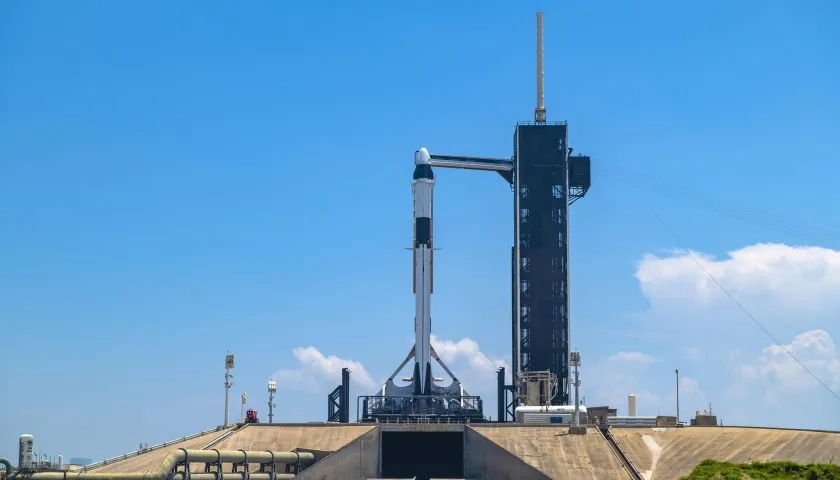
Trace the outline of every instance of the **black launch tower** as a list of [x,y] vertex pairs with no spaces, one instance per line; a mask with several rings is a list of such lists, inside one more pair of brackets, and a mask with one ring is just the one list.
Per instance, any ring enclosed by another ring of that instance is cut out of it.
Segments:
[[569,405],[570,304],[569,289],[569,205],[584,196],[590,186],[590,158],[586,156],[570,156],[568,145],[568,126],[566,122],[524,122],[517,125],[514,136],[513,178],[514,202],[514,245],[512,251],[513,288],[512,311],[513,372],[550,371],[558,377],[557,395],[550,400],[553,405]]
[[[507,400],[507,391],[513,391],[513,403],[531,396],[525,403],[550,401],[554,405],[569,405],[571,384],[569,367],[570,343],[570,315],[569,206],[585,195],[591,184],[590,157],[573,154],[568,145],[568,122],[547,122],[544,98],[542,14],[537,14],[537,104],[534,121],[518,123],[515,128],[513,155],[511,159],[468,157],[456,155],[431,154],[431,166],[496,171],[510,184],[514,195],[514,238],[512,252],[512,349],[513,385],[505,386],[499,397],[506,404],[498,410],[506,419],[514,414]],[[541,386],[539,395],[533,396],[533,388],[523,385],[522,378],[536,372],[550,373],[557,378],[556,390],[547,391]]]

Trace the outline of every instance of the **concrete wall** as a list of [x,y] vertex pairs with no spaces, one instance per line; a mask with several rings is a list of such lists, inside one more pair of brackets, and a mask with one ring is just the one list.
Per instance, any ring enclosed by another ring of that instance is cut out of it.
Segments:
[[295,477],[301,480],[356,480],[378,477],[378,472],[380,449],[380,434],[378,426],[325,458]]
[[463,432],[467,427],[463,424],[446,424],[424,423],[413,423],[391,424],[382,423],[378,425],[382,432],[427,432],[431,433],[436,432]]
[[465,455],[464,474],[466,479],[485,480],[551,480],[550,478],[501,447],[470,428],[465,428]]

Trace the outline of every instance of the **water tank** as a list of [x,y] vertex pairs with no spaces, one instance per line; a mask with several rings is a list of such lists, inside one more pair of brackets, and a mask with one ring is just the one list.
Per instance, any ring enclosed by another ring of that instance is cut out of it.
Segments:
[[32,467],[32,462],[34,439],[33,435],[25,434],[20,435],[18,469],[28,469]]
[[628,416],[633,417],[637,416],[637,399],[635,394],[628,394]]
[[58,469],[63,471],[64,467],[63,455],[59,455],[58,458]]

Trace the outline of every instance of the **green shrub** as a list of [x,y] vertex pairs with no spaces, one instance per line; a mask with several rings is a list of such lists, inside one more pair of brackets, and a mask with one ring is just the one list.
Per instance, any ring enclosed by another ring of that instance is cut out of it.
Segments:
[[810,464],[804,465],[788,461],[774,462],[755,462],[744,464],[736,464],[711,460],[704,460],[687,476],[679,480],[840,480],[840,466],[832,464]]

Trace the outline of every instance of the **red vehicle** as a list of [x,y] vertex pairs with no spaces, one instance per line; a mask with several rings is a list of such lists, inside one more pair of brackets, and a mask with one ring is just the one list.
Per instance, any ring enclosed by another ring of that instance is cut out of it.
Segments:
[[259,423],[259,420],[257,416],[257,411],[252,409],[249,409],[248,411],[247,409],[245,423]]

